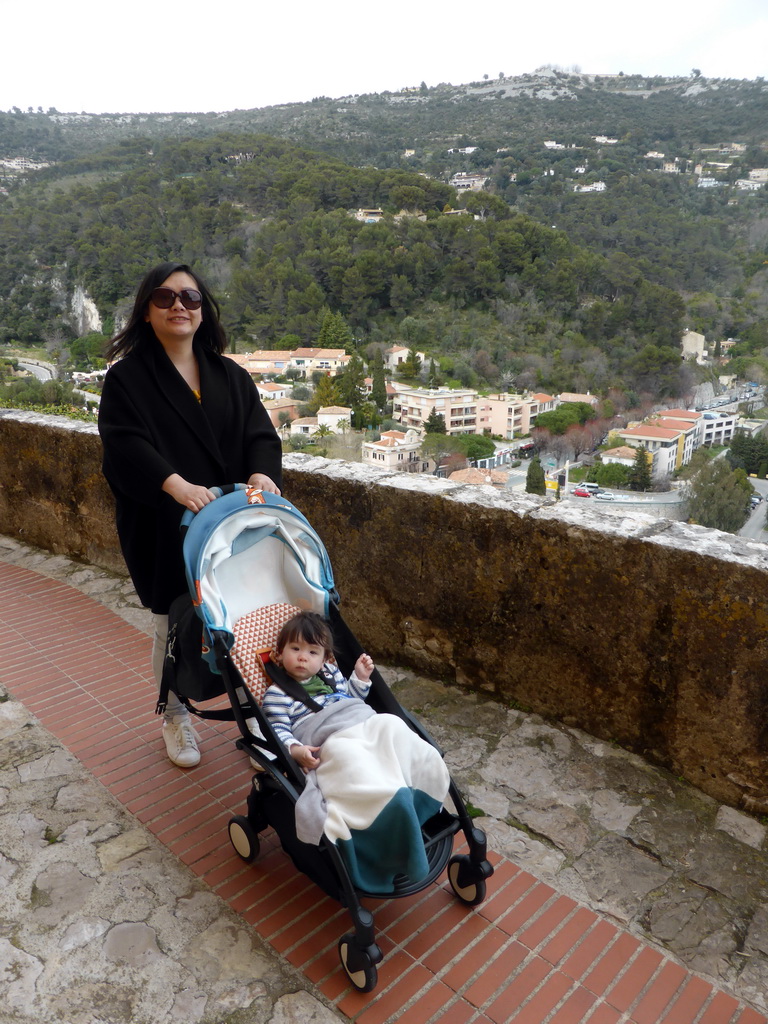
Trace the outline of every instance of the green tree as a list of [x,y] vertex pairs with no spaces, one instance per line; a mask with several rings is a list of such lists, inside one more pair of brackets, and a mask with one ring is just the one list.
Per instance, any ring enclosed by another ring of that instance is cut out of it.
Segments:
[[400,366],[400,374],[403,379],[410,380],[414,380],[418,378],[421,368],[421,360],[413,349],[409,349],[407,357]]
[[365,377],[365,369],[363,361],[358,354],[354,353],[338,380],[337,388],[341,404],[354,410],[359,409],[366,400]]
[[371,398],[375,404],[377,409],[383,410],[387,403],[386,379],[383,358],[379,349],[376,349],[370,366],[372,382]]
[[546,494],[545,474],[539,458],[536,455],[531,461],[529,465],[526,477],[526,492],[543,496]]
[[474,461],[488,457],[494,454],[495,450],[495,445],[491,438],[484,435],[467,434],[458,436],[459,444],[469,460]]
[[438,388],[443,382],[443,378],[435,362],[434,358],[430,358],[429,367],[427,377],[427,386],[431,388]]
[[604,463],[597,467],[596,471],[590,471],[590,479],[594,479],[601,487],[611,488],[612,487],[624,488],[629,486],[631,471],[630,467],[625,466],[618,463]]
[[637,450],[633,465],[630,471],[629,482],[630,489],[637,491],[647,491],[652,485],[651,471],[647,449],[641,446]]
[[424,458],[433,460],[435,465],[434,473],[437,474],[442,464],[449,456],[463,454],[458,438],[444,433],[435,432],[426,434],[421,444],[421,453]]
[[310,411],[310,415],[315,415],[319,408],[340,405],[340,400],[339,389],[335,379],[326,374],[320,377],[313,393],[308,403],[308,408]]
[[434,406],[424,423],[425,434],[447,434],[444,414],[437,413]]
[[691,521],[707,527],[735,533],[743,526],[749,516],[752,488],[743,469],[732,470],[725,459],[713,459],[701,467],[692,477],[687,487],[688,510]]
[[339,313],[332,312],[330,309],[326,309],[322,317],[320,328],[316,343],[318,348],[341,349],[348,353],[352,351],[353,343],[352,333],[343,316]]

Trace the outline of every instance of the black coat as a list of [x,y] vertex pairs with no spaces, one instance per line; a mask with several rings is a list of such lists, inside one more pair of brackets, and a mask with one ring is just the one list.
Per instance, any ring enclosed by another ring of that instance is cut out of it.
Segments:
[[178,525],[185,509],[161,489],[164,481],[175,472],[191,483],[209,487],[229,483],[246,482],[253,472],[264,473],[281,487],[281,443],[248,373],[231,360],[195,343],[201,382],[200,403],[158,343],[145,344],[116,363],[106,375],[99,410],[99,429],[104,447],[103,472],[115,496],[117,529],[124,557],[141,602],[155,613],[166,614],[173,599],[187,590]]

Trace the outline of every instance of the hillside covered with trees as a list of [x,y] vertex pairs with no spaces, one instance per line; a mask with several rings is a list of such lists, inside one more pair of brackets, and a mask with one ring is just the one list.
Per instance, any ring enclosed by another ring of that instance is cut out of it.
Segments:
[[[353,345],[365,354],[374,343],[407,345],[434,357],[435,375],[468,385],[683,396],[692,386],[691,370],[681,363],[679,343],[683,327],[699,330],[711,339],[737,337],[736,366],[768,370],[768,192],[735,193],[734,181],[767,162],[764,83],[710,83],[696,75],[692,80],[601,79],[549,70],[527,80],[500,78],[463,87],[425,86],[398,93],[219,114],[110,117],[17,111],[0,115],[0,153],[56,162],[46,169],[6,180],[7,195],[0,197],[0,342],[25,346],[56,339],[71,344],[84,330],[71,309],[78,288],[96,303],[105,335],[110,333],[147,265],[175,256],[196,264],[220,297],[228,332],[239,351],[315,343],[325,310],[339,312],[349,326]],[[738,141],[718,190],[700,190],[690,170],[705,150]],[[486,176],[484,191],[458,194],[448,181],[457,170]],[[646,154],[662,152],[680,163],[681,173],[663,174]],[[600,194],[578,194],[572,182],[599,180],[606,186]],[[354,217],[357,208],[382,208],[384,219],[367,224]]]

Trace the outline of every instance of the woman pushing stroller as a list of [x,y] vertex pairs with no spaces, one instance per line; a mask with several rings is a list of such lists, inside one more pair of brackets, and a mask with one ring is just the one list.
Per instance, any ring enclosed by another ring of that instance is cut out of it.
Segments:
[[[166,262],[151,269],[140,284],[127,325],[114,337],[107,352],[108,359],[117,360],[106,375],[99,411],[99,429],[104,447],[103,472],[115,497],[117,530],[126,564],[141,602],[153,612],[155,632],[151,667],[160,686],[171,602],[187,590],[179,530],[180,520],[186,508],[196,513],[216,498],[209,487],[238,480],[279,495],[281,484],[281,443],[248,372],[223,355],[227,343],[216,301],[198,275],[187,264]],[[163,735],[169,759],[180,767],[192,767],[200,761],[197,737],[185,706],[171,693],[164,716]]]

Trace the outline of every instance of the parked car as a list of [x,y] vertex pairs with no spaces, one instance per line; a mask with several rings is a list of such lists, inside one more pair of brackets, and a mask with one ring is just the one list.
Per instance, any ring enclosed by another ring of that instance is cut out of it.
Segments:
[[754,492],[750,497],[751,504],[755,507],[763,501],[762,496]]
[[579,497],[592,497],[592,492],[582,487],[577,487],[572,490],[572,494]]
[[603,490],[603,491],[598,492],[595,496],[597,500],[607,501],[611,501],[615,500],[615,495],[611,492]]

